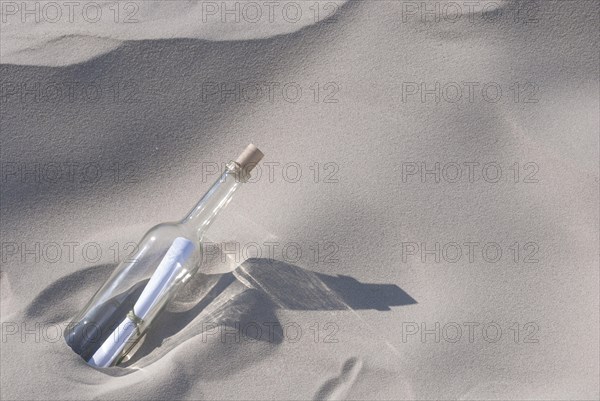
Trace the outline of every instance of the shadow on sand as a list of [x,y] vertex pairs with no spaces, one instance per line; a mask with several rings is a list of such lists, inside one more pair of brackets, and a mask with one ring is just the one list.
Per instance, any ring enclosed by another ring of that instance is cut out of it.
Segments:
[[278,344],[283,341],[283,329],[276,314],[276,310],[315,311],[371,310],[388,311],[393,306],[416,304],[415,300],[398,286],[391,284],[378,284],[362,283],[349,276],[341,275],[334,276],[313,272],[288,263],[267,259],[248,259],[232,272],[216,276],[198,275],[185,287],[185,291],[173,301],[172,305],[159,316],[134,354],[121,366],[144,365],[161,357],[168,349],[159,350],[169,338],[177,336],[185,329],[187,333],[183,337],[201,335],[218,327],[227,327],[229,332],[244,328],[268,325],[272,328],[269,334],[255,330],[243,330],[242,335],[251,337],[255,340]]

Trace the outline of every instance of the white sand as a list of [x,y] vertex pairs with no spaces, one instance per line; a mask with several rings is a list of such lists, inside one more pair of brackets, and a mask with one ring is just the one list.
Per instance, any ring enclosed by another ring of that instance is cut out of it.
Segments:
[[[1,399],[541,399],[595,399],[599,398],[598,51],[598,9],[596,1],[537,1],[536,24],[507,18],[494,22],[479,12],[485,4],[507,10],[523,1],[484,2],[470,21],[464,2],[459,21],[423,21],[400,1],[348,2],[338,8],[334,21],[316,21],[307,10],[300,22],[203,23],[195,2],[142,2],[134,28],[121,23],[62,23],[31,26],[10,18],[1,24],[1,234],[2,240],[0,377]],[[215,224],[210,240],[259,244],[265,258],[266,243],[279,243],[274,259],[291,261],[280,249],[294,243],[303,256],[289,266],[254,261],[228,273],[237,263],[205,264],[210,276],[198,276],[171,306],[128,369],[95,370],[84,363],[54,331],[75,315],[114,269],[115,248],[121,254],[153,224],[182,218],[211,183],[201,174],[234,156],[250,141],[266,153],[263,162],[279,162],[270,181],[266,168],[257,183],[246,185]],[[424,83],[429,87],[477,82],[473,101],[439,99],[402,94]],[[231,89],[237,83],[262,85],[262,95],[254,102],[214,93],[220,83]],[[446,168],[438,184],[430,175],[402,175],[422,162]],[[409,246],[419,244],[447,249],[437,263],[431,255],[406,255]],[[497,243],[504,254],[495,264],[484,260],[480,250],[487,243]],[[455,261],[451,244],[478,243],[473,263],[465,253]],[[493,162],[503,170],[500,182],[482,180],[482,165]],[[252,341],[254,325],[274,327],[273,338]],[[53,180],[53,170],[77,162],[73,179],[63,175]],[[482,86],[503,89],[497,103],[481,96]],[[477,181],[469,182],[465,163],[477,163]],[[452,162],[463,166],[463,177],[452,183]],[[266,82],[276,82],[272,100],[266,95]],[[303,91],[297,103],[289,101],[298,85]],[[103,173],[95,182],[83,182],[96,171]],[[77,242],[72,260],[66,252],[71,242]],[[295,165],[303,175],[293,183]],[[51,98],[58,85],[63,98]],[[64,252],[55,259],[55,243]],[[495,343],[495,326],[503,331]],[[39,166],[42,179],[30,172]],[[471,341],[467,327],[476,327]],[[96,243],[103,255],[95,259]],[[456,341],[456,326],[464,332]]]

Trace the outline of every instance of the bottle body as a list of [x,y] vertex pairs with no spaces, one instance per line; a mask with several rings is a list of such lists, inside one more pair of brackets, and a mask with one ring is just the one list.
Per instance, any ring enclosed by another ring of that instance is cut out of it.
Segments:
[[[178,290],[197,270],[202,257],[200,244],[195,238],[195,232],[190,233],[183,224],[160,224],[149,230],[139,243],[133,253],[118,265],[113,273],[69,326],[65,333],[66,342],[72,349],[93,366],[106,367],[116,364],[141,338],[154,319]],[[143,311],[134,311],[145,290],[147,296],[157,296],[155,302],[145,306]],[[154,279],[154,291],[147,285]],[[163,269],[172,271],[157,272],[162,264]]]
[[154,319],[188,280],[199,269],[202,258],[201,238],[216,216],[230,201],[235,191],[247,178],[247,172],[236,162],[230,162],[224,172],[187,216],[181,222],[159,224],[147,232],[129,257],[120,263],[112,274],[65,330],[65,340],[70,347],[92,366],[101,367],[109,367],[119,363],[151,327]]

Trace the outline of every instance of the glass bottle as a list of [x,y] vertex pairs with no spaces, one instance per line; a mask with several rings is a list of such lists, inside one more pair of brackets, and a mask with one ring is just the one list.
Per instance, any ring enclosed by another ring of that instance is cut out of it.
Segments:
[[116,365],[129,353],[151,325],[154,319],[174,295],[198,269],[202,259],[200,242],[205,232],[219,212],[230,202],[234,193],[249,177],[249,173],[263,157],[262,153],[251,143],[237,159],[227,164],[224,172],[186,217],[179,222],[163,223],[151,228],[144,236],[131,256],[119,264],[113,273],[83,309],[65,330],[65,340],[69,346],[92,366],[107,367]]

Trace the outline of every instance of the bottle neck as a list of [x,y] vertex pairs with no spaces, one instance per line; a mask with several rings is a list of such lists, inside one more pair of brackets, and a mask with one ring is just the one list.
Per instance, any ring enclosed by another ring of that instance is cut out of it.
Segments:
[[197,204],[181,222],[183,224],[189,227],[197,232],[198,239],[202,239],[203,235],[219,212],[224,209],[231,200],[234,193],[246,179],[242,168],[236,162],[229,162],[226,167],[225,170],[208,191],[200,200]]

